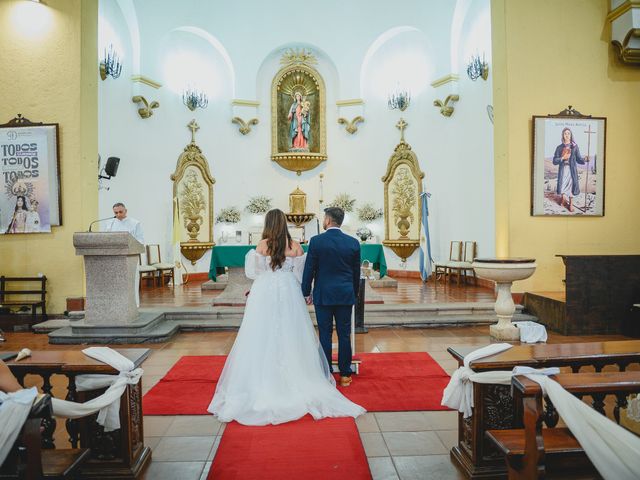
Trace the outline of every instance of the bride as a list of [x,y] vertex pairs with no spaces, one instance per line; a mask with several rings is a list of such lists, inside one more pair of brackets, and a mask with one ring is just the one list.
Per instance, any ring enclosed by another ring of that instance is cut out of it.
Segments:
[[277,424],[295,420],[309,413],[316,419],[327,417],[358,416],[366,412],[363,408],[347,399],[336,389],[334,380],[310,318],[300,285],[305,259],[301,246],[290,238],[285,215],[281,210],[273,209],[266,214],[263,236],[256,249],[249,252],[245,260],[245,272],[248,277],[255,280],[248,297],[242,323],[219,380],[208,411],[225,423],[234,420],[246,425]]

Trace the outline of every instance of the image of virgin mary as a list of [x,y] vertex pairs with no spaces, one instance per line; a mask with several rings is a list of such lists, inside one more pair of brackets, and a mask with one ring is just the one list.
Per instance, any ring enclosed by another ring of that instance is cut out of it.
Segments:
[[289,122],[289,132],[290,146],[289,151],[309,151],[310,133],[310,101],[304,101],[301,91],[294,92],[294,100],[289,110],[287,118]]

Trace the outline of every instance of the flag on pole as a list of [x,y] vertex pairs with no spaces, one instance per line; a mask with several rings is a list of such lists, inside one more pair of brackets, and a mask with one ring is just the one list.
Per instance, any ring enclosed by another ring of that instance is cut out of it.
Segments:
[[422,216],[421,220],[422,228],[422,233],[420,237],[420,272],[422,280],[426,281],[431,274],[433,261],[431,251],[430,238],[428,224],[428,198],[432,195],[424,191],[420,196],[422,211]]
[[182,277],[181,270],[182,266],[181,261],[181,257],[180,242],[181,238],[179,214],[179,206],[177,197],[174,197],[173,202],[173,215],[172,238],[172,243],[174,254],[175,269],[174,278],[174,285],[182,284]]

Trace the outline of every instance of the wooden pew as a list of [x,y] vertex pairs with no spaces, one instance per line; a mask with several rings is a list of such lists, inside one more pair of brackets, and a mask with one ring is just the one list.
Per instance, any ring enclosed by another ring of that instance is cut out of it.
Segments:
[[[518,428],[522,423],[522,411],[514,408],[510,385],[495,385],[473,384],[474,411],[472,416],[465,419],[460,412],[458,426],[458,444],[451,449],[451,458],[461,469],[467,478],[507,477],[507,473],[501,452],[485,436],[485,430],[509,429]],[[608,365],[616,365],[623,372],[630,364],[640,362],[640,341],[636,340],[554,344],[519,345],[501,353],[472,362],[470,366],[476,372],[499,370],[511,370],[516,366],[529,366],[534,368],[555,367],[569,367],[576,373],[583,367],[591,366],[598,372]],[[462,366],[465,355],[479,348],[478,346],[456,346],[446,349]],[[545,417],[546,426],[554,426],[557,421],[557,413],[549,401]]]
[[[544,414],[542,389],[539,384],[524,376],[517,376],[512,379],[515,402],[523,407],[523,428],[502,430],[488,430],[485,435],[505,457],[509,479],[523,479],[528,480],[544,478],[548,465],[563,470],[567,467],[574,473],[580,467],[593,469],[579,443],[567,428],[542,428]],[[615,419],[619,423],[619,409],[626,406],[627,395],[640,392],[640,371],[626,372],[561,374],[550,377],[571,393],[579,396],[588,395],[593,398],[593,408],[604,415],[604,396],[615,395],[617,400],[614,412]]]
[[[144,443],[142,403],[142,378],[137,385],[128,385],[120,400],[120,429],[112,432],[107,432],[95,421],[97,414],[75,420],[66,419],[66,428],[72,448],[90,448],[90,456],[81,468],[80,477],[84,480],[103,478],[134,480],[140,478],[151,459],[151,450]],[[52,394],[51,375],[62,375],[68,377],[67,400],[83,402],[100,395],[102,391],[77,392],[75,381],[76,375],[91,374],[119,374],[112,367],[87,356],[78,348],[77,350],[50,351],[33,351],[31,356],[18,362],[8,360],[7,364],[20,383],[24,385],[24,377],[29,374],[39,375],[43,380],[43,393]],[[151,352],[147,348],[116,348],[115,350],[131,360],[137,368]],[[43,423],[43,448],[55,449],[54,434],[56,428],[56,419]]]

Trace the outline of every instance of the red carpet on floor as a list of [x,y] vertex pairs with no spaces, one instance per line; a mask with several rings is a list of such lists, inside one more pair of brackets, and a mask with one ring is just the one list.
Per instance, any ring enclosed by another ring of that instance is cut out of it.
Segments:
[[[447,410],[440,403],[443,391],[449,380],[447,373],[426,352],[405,352],[403,353],[365,353],[356,355],[362,360],[359,375],[355,375],[352,385],[346,388],[338,387],[343,394],[369,411]],[[207,414],[206,410],[210,402],[227,356],[183,356],[171,369],[143,398],[143,411],[145,415],[192,415]]]
[[367,458],[355,423],[352,418],[329,418],[316,421],[310,416],[306,416],[299,420],[283,424],[258,427],[254,426],[246,426],[233,422],[228,424],[223,435],[207,479],[223,480],[248,479],[284,479],[291,480],[300,479],[311,480],[342,479],[352,480],[371,479]]

